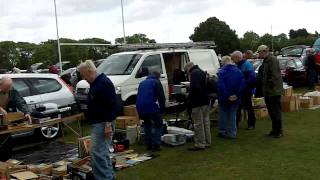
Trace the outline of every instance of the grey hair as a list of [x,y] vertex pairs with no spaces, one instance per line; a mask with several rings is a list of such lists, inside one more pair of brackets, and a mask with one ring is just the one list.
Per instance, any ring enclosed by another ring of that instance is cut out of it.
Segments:
[[188,70],[194,66],[194,63],[192,62],[188,62],[184,67],[185,72],[186,71],[190,71]]
[[1,85],[6,81],[12,81],[12,79],[11,78],[7,76],[2,76],[4,77],[0,78],[0,85]]
[[94,71],[98,70],[97,69],[95,65],[92,60],[87,60],[81,63],[80,64],[78,67],[79,70],[84,69]]
[[231,57],[236,57],[240,59],[240,60],[243,59],[243,55],[242,52],[238,51],[234,51],[231,55]]
[[234,64],[234,63],[231,58],[230,56],[223,56],[221,61],[222,65],[230,64]]

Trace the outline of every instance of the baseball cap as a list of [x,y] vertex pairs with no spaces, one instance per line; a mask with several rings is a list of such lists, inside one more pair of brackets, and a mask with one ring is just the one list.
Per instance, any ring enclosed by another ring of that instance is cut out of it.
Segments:
[[264,45],[260,45],[257,50],[257,52],[266,51],[268,51],[269,50],[268,46]]

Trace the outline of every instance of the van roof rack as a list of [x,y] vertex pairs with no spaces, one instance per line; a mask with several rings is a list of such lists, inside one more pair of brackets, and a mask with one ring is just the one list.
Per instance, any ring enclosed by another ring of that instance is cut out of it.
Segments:
[[112,48],[117,48],[125,50],[143,50],[162,49],[167,49],[186,48],[184,49],[191,48],[212,48],[216,47],[214,41],[204,41],[202,42],[197,42],[177,43],[148,43],[142,44],[144,43],[138,44],[105,44],[85,43],[60,43],[60,45],[65,46],[106,46]]

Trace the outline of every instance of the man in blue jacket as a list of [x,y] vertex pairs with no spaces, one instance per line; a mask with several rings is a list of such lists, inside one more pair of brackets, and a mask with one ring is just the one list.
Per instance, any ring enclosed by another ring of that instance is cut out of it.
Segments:
[[229,138],[233,139],[236,138],[237,131],[236,120],[236,113],[241,100],[242,91],[244,87],[244,80],[242,72],[238,68],[234,63],[229,56],[225,56],[222,58],[223,66],[218,73],[218,91],[219,113],[219,132],[217,136],[223,138]]
[[91,60],[87,60],[79,65],[79,70],[81,75],[83,79],[87,80],[90,86],[88,97],[86,117],[91,125],[91,138],[92,142],[91,153],[91,164],[93,169],[93,173],[96,180],[111,180],[115,179],[115,175],[113,169],[112,163],[109,157],[108,149],[109,143],[106,142],[111,140],[110,139],[112,135],[112,124],[116,117],[117,108],[115,89],[113,84],[108,77],[104,74],[97,74],[96,68],[94,64]]
[[142,81],[139,86],[138,91],[136,103],[137,110],[140,118],[144,120],[145,142],[148,150],[158,151],[160,150],[161,138],[163,130],[163,124],[162,115],[160,115],[164,112],[165,104],[165,97],[164,93],[163,88],[159,79],[161,74],[158,72],[154,72],[148,76],[146,80]]
[[245,52],[244,56],[241,55],[243,54],[239,51],[234,51],[231,56],[231,58],[236,64],[243,74],[244,76],[245,84],[242,96],[242,100],[237,112],[237,127],[239,127],[239,124],[241,120],[241,113],[242,109],[247,111],[248,113],[248,125],[247,130],[251,130],[255,129],[255,123],[256,121],[254,111],[252,104],[252,101],[253,89],[255,86],[256,77],[255,72],[253,66],[247,59],[250,59],[252,56],[252,51],[249,50]]

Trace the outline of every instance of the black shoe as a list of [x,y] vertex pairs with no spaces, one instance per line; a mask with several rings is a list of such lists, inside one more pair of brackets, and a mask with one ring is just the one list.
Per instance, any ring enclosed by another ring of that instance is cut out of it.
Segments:
[[274,131],[270,131],[270,133],[266,135],[269,136],[275,136],[273,135],[279,134]]
[[256,128],[253,126],[249,126],[249,127],[245,129],[247,130],[254,130]]
[[219,133],[215,136],[221,138],[226,138],[227,136],[221,133]]
[[279,138],[283,137],[283,133],[279,133],[272,136],[274,138]]
[[195,147],[191,148],[188,148],[189,151],[201,151],[205,150],[205,148]]

